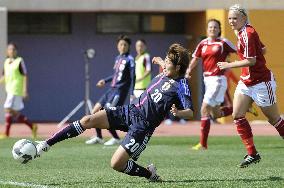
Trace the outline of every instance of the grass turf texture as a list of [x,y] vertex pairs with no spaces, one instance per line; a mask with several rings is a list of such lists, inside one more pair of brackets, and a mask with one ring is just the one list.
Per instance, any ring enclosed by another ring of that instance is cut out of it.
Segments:
[[115,151],[116,147],[103,148],[103,145],[89,146],[85,145],[83,137],[70,140],[57,144],[47,153],[37,160],[25,165],[20,164],[12,158],[11,149],[17,139],[12,139],[0,140],[0,187],[16,187],[9,185],[1,185],[1,181],[9,181],[45,185],[55,187],[284,187],[284,148],[283,141],[278,137],[255,137],[255,142],[262,157],[262,161],[245,169],[240,169],[236,166],[243,158],[245,151],[239,137],[210,137],[209,142],[209,151],[193,151],[189,148],[195,144],[198,139],[197,137],[153,137],[150,142],[147,148],[142,154],[138,162],[145,166],[150,163],[154,163],[158,169],[158,172],[166,182],[158,183],[150,183],[145,179],[136,177],[132,177],[112,170],[109,165],[112,154]]

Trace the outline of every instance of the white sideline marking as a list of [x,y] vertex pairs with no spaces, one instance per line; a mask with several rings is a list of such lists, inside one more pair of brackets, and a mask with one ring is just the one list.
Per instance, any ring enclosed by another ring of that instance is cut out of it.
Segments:
[[13,185],[21,187],[25,187],[38,188],[56,188],[52,186],[41,185],[29,183],[20,182],[8,181],[4,181],[0,180],[0,185]]

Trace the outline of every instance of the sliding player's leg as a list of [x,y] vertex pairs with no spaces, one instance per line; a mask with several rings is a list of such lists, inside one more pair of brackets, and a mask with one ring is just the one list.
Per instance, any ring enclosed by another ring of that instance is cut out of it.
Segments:
[[114,154],[111,160],[111,166],[114,170],[127,174],[131,176],[136,176],[143,177],[151,181],[161,181],[161,178],[157,175],[156,171],[156,167],[152,164],[147,166],[146,168],[136,163],[136,162],[140,155],[145,149],[148,142],[150,138],[149,134],[143,131],[141,131],[135,128],[137,125],[134,124],[128,132],[121,144]]
[[131,176],[135,176],[144,177],[148,179],[150,178],[152,174],[151,173],[149,170],[137,164],[134,160],[130,159],[130,156],[122,146],[119,146],[118,148],[113,155],[111,161],[111,166],[114,170],[127,174]]
[[56,133],[45,141],[39,143],[41,144],[37,145],[38,155],[41,155],[44,151],[48,151],[49,148],[55,144],[66,139],[72,138],[77,136],[83,133],[86,129],[97,128],[103,129],[107,129],[109,128],[109,124],[106,112],[105,110],[101,110],[101,111],[91,115],[84,116],[81,120],[73,122]]

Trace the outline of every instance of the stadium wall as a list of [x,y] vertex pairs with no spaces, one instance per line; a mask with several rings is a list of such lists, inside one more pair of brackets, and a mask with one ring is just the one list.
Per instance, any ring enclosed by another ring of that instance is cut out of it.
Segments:
[[[74,13],[72,16],[72,34],[62,35],[9,35],[9,41],[14,41],[18,44],[20,53],[24,58],[28,69],[30,82],[29,86],[30,100],[26,102],[26,107],[24,111],[32,120],[39,121],[59,121],[77,105],[84,97],[84,68],[83,51],[88,48],[94,48],[96,51],[96,57],[92,60],[91,67],[91,85],[92,83],[91,97],[93,102],[97,101],[106,89],[96,89],[95,84],[99,79],[108,76],[112,74],[112,69],[114,61],[114,57],[118,54],[116,48],[116,41],[117,35],[105,34],[96,34],[95,29],[95,14],[91,13]],[[185,35],[148,34],[142,35],[138,34],[136,35],[130,35],[134,44],[137,38],[143,38],[147,41],[149,50],[151,55],[160,56],[164,56],[169,45],[174,42],[178,42],[184,45],[188,44]],[[83,115],[83,110],[82,110],[72,119],[76,119]],[[134,45],[132,45],[131,52],[135,56]],[[158,72],[158,67],[154,67],[154,74]]]
[[[115,44],[116,35],[104,34],[96,34],[95,29],[95,15],[91,13],[74,13],[72,16],[72,34],[64,35],[10,35],[9,39],[19,43],[21,53],[25,58],[30,74],[31,79],[30,88],[31,100],[27,103],[25,112],[35,120],[46,121],[52,120],[57,121],[64,117],[84,96],[84,73],[82,50],[92,47],[96,49],[97,55],[91,67],[92,83],[94,85],[98,79],[111,73],[111,68],[113,64],[113,57],[117,54]],[[210,10],[195,12],[188,12],[186,20],[186,35],[171,35],[159,34],[131,35],[133,41],[138,38],[145,38],[148,42],[150,51],[152,55],[158,55],[162,56],[170,43],[177,42],[187,45],[192,52],[202,37],[206,35],[206,20],[213,17],[219,19],[222,24],[223,36],[227,38],[236,44],[236,38],[228,24],[227,17],[227,10],[223,9],[208,9]],[[280,94],[284,86],[280,82],[283,78],[284,67],[278,62],[281,58],[281,50],[283,46],[283,37],[281,34],[284,28],[282,20],[284,11],[280,10],[250,10],[249,13],[251,23],[257,30],[261,38],[267,47],[267,52],[266,57],[268,65],[274,73],[278,83],[277,94],[279,107],[282,114],[284,113],[284,104],[280,102],[284,100],[284,96]],[[199,114],[200,104],[202,100],[202,84],[201,67],[198,67],[193,76],[191,83],[193,99],[196,114],[195,118],[199,119]],[[105,90],[97,90],[93,87],[91,95],[94,103]],[[260,117],[249,116],[249,120],[258,119],[266,119],[260,112]],[[237,76],[241,73],[239,69],[233,69]],[[237,55],[233,55],[229,58],[232,60],[238,59]],[[230,92],[232,97],[235,89],[234,84]],[[231,121],[231,118],[227,118],[226,121]],[[135,52],[133,46],[131,52]],[[82,113],[75,117],[80,117]],[[101,66],[97,66],[98,62]]]

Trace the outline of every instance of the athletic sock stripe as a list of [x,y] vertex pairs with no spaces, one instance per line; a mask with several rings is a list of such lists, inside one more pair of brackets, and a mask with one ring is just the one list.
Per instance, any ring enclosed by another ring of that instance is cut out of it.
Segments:
[[81,135],[81,130],[79,128],[77,124],[77,122],[72,123],[74,124],[74,126],[76,129],[79,135],[80,133]]
[[238,118],[234,119],[234,123],[244,123],[242,122],[247,121],[245,117],[240,117],[242,118]]
[[80,129],[82,134],[84,131],[82,127],[83,126],[81,126],[79,121],[76,122],[76,123],[79,129],[79,131]]
[[78,129],[73,122],[73,126],[76,130],[79,135],[80,133]]
[[248,122],[246,121],[241,121],[243,122],[239,121],[234,121],[235,123],[239,125],[243,125],[244,124]]
[[211,118],[207,117],[201,117],[201,120],[209,120]]
[[83,131],[81,127],[78,122],[79,121],[75,121],[73,124],[78,133],[79,134],[83,133]]
[[281,118],[277,121],[278,122],[273,125],[275,128],[279,126],[283,120],[282,118]]
[[82,134],[84,131],[79,122],[78,120],[76,123],[78,127]]
[[129,173],[131,170],[133,166],[133,162],[134,161],[130,160],[127,162],[127,166],[125,170],[124,169],[124,173]]
[[127,162],[127,167],[124,172],[127,173],[131,172],[130,171],[129,167],[130,168],[129,162]]

